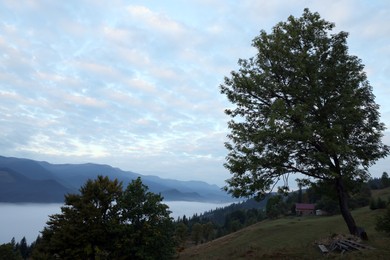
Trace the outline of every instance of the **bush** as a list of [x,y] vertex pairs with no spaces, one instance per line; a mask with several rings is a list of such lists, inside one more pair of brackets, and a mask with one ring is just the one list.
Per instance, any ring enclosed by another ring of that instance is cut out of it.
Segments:
[[377,208],[377,204],[375,200],[375,199],[372,198],[370,201],[369,208],[372,210],[376,210]]
[[332,215],[335,214],[339,213],[339,206],[338,201],[328,196],[325,195],[321,197],[321,198],[316,204],[316,208],[319,209],[326,211],[327,213]]
[[382,209],[386,208],[387,204],[386,201],[382,200],[379,196],[376,200],[372,198],[370,201],[370,206],[369,206],[371,210]]
[[379,216],[377,219],[376,224],[376,230],[379,231],[387,233],[389,236],[390,234],[390,206],[388,207],[387,208],[386,212],[383,216]]

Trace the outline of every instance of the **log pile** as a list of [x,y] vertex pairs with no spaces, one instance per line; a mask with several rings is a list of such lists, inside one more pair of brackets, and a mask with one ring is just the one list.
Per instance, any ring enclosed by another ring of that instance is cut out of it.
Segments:
[[359,237],[347,235],[333,235],[332,237],[325,239],[320,240],[315,243],[323,254],[326,254],[330,252],[341,252],[342,254],[346,252],[359,250],[358,251],[370,249],[373,249],[373,247],[367,245],[362,243],[361,239]]

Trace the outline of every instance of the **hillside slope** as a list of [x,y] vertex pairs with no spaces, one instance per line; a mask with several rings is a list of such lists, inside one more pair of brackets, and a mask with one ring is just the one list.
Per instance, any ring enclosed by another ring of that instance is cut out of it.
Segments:
[[[323,257],[315,243],[316,241],[330,237],[333,234],[347,234],[348,230],[341,216],[324,217],[317,216],[305,217],[288,217],[275,220],[267,220],[256,224],[216,240],[200,245],[188,248],[180,253],[179,259],[317,259]],[[376,248],[375,250],[367,250],[360,252],[346,253],[342,259],[390,259],[390,238],[375,230],[375,220],[378,215],[383,214],[384,210],[377,210],[373,211],[365,207],[351,212],[359,225],[364,227],[368,233],[369,239],[368,244]],[[339,253],[332,253],[333,257],[338,258],[341,254]]]
[[10,169],[0,167],[0,202],[10,202],[14,203],[19,202],[39,202],[43,203],[62,202],[64,199],[64,194],[75,191],[65,187],[53,179],[41,180],[34,179],[30,179],[19,173]]

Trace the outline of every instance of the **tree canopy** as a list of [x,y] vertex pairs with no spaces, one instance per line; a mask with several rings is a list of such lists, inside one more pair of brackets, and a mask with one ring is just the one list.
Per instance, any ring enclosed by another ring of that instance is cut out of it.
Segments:
[[257,54],[252,58],[239,60],[239,71],[233,71],[221,86],[221,92],[236,106],[225,111],[232,118],[228,125],[231,132],[228,136],[229,140],[226,144],[228,154],[225,166],[232,174],[225,188],[235,196],[256,196],[260,198],[270,191],[280,178],[287,180],[290,174],[300,173],[306,176],[309,181],[322,180],[332,184],[336,188],[341,212],[351,233],[356,233],[357,228],[346,203],[347,193],[346,184],[352,181],[365,180],[369,177],[368,168],[379,159],[388,155],[389,147],[383,144],[381,140],[385,126],[380,121],[379,109],[360,59],[348,53],[347,32],[331,33],[335,25],[322,19],[318,13],[313,13],[305,9],[302,16],[298,18],[291,16],[284,22],[278,23],[269,34],[262,30],[251,45],[257,49]]
[[37,245],[33,256],[39,259],[53,258],[72,259],[168,259],[174,254],[174,244],[171,238],[173,234],[173,225],[167,205],[161,203],[162,196],[148,192],[147,186],[143,185],[140,178],[132,181],[123,192],[122,184],[116,180],[111,180],[107,177],[99,176],[96,180],[89,180],[80,189],[80,194],[69,194],[65,196],[65,204],[61,209],[62,213],[51,215],[42,233],[42,238]]

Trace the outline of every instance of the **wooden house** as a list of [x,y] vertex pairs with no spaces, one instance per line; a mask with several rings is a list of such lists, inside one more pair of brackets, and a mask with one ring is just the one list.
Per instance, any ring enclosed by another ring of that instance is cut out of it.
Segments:
[[303,203],[296,203],[295,206],[296,206],[295,210],[297,215],[301,216],[302,215],[315,215],[315,204]]

